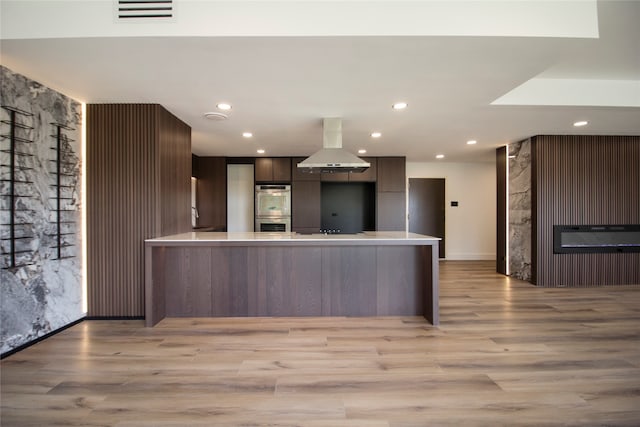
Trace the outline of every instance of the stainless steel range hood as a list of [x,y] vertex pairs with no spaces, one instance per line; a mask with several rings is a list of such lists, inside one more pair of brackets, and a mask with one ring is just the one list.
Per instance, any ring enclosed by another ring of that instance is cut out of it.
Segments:
[[310,173],[328,173],[363,172],[370,167],[370,163],[363,160],[342,148],[342,122],[340,118],[325,118],[323,122],[323,148],[306,159],[297,165],[299,171]]

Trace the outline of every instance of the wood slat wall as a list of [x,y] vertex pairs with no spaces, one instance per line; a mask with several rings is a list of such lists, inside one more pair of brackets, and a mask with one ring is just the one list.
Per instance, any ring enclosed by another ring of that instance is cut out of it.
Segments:
[[536,273],[535,282],[538,286],[567,286],[580,287],[625,284],[640,284],[640,253],[584,254],[553,254],[553,225],[608,224],[640,224],[640,136],[537,136],[532,139],[534,144],[532,148],[534,161],[533,192],[536,242],[533,268]]
[[190,193],[191,155],[190,128],[159,105],[153,104],[88,104],[87,109],[87,230],[88,317],[135,317],[144,315],[144,239],[190,230]]

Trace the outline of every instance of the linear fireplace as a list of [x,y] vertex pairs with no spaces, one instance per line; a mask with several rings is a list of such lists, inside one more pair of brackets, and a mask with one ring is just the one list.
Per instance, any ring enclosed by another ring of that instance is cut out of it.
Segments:
[[606,253],[629,252],[640,252],[640,225],[554,225],[554,253],[558,254],[569,253]]

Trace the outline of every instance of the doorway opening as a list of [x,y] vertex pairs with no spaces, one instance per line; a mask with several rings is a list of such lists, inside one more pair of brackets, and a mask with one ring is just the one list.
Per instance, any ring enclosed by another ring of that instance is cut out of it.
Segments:
[[445,248],[446,243],[445,238],[445,178],[409,178],[409,231],[415,233],[438,237],[442,239],[439,243],[439,258],[445,258],[446,253]]

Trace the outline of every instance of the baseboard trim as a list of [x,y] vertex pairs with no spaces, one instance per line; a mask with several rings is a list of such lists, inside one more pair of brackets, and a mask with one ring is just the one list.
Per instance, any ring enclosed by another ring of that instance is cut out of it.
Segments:
[[478,261],[496,261],[496,253],[449,253],[446,258],[448,260],[457,260]]
[[84,319],[87,320],[144,320],[144,316],[88,316]]

